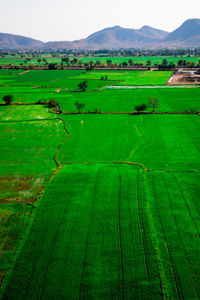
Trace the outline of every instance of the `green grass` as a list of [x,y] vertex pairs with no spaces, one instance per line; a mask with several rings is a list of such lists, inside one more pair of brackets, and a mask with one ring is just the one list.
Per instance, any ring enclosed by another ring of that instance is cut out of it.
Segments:
[[[1,220],[0,259],[0,283],[3,278],[7,270],[11,267],[18,243],[23,236],[39,192],[52,173],[56,169],[56,165],[54,158],[59,145],[63,140],[65,136],[65,132],[61,121],[55,119],[54,115],[47,112],[46,108],[39,106],[29,106],[23,107],[11,107],[0,119],[0,147],[1,151],[0,162],[0,200]],[[54,118],[54,120],[44,121],[43,118]],[[38,121],[30,121],[33,119],[38,119]]]
[[[200,279],[200,274],[199,270],[200,260],[197,254],[200,248],[199,243],[199,207],[198,200],[200,173],[161,173],[156,172],[148,174],[147,178],[148,200],[149,200],[148,209],[149,213],[152,214],[152,224],[155,229],[155,238],[159,250],[159,256],[163,267],[166,284],[168,288],[168,294],[170,299],[176,299],[180,298],[191,299],[199,299],[200,289],[197,283]],[[175,290],[176,294],[173,294]]]
[[0,69],[0,75],[10,75],[10,76],[19,74],[23,72],[23,70],[8,69]]
[[[150,97],[157,97],[160,101],[160,105],[156,107],[156,111],[165,112],[169,112],[200,111],[200,89],[189,89],[185,88],[175,89],[163,89],[154,88],[150,89],[121,90],[104,90],[103,92],[81,93],[64,93],[54,94],[53,98],[57,99],[61,106],[64,111],[75,111],[74,102],[79,101],[85,104],[84,111],[95,111],[96,107],[100,112],[130,112],[134,111],[134,106],[143,103],[145,103],[148,107],[149,103]],[[152,107],[149,106],[147,111],[152,111]]]
[[[1,292],[3,299],[120,299],[196,299],[200,298],[199,245],[200,224],[199,191],[200,144],[199,140],[200,120],[198,115],[158,115],[68,114],[62,115],[50,113],[47,107],[40,105],[16,105],[6,106],[0,105],[0,232],[0,282],[7,273]],[[134,105],[148,102],[151,96],[160,98],[160,106],[155,109],[161,112],[172,112],[200,110],[200,88],[188,88],[117,90],[101,90],[100,85],[113,84],[123,76],[125,82],[148,85],[167,80],[168,73],[150,72],[98,72],[80,73],[72,71],[33,71],[22,75],[0,75],[0,81],[11,85],[0,87],[0,99],[7,94],[12,94],[15,102],[33,103],[39,100],[54,98],[60,103],[63,111],[76,111],[74,103],[78,101],[85,104],[84,111],[131,112]],[[90,90],[100,89],[100,91],[70,92],[70,89],[77,89],[77,83],[88,78]],[[99,79],[102,74],[109,74],[107,82]],[[55,92],[59,86],[62,92]]]
[[107,76],[108,80],[113,80],[120,81],[115,84],[116,85],[162,85],[166,84],[172,73],[173,72],[167,71],[95,71],[84,74],[79,75],[75,78],[88,79],[101,79],[101,77],[103,77]]
[[[18,299],[67,299],[95,299],[110,299],[114,297],[120,299],[147,299],[158,298],[177,299],[181,296],[186,299],[197,299],[199,294],[199,286],[195,284],[199,281],[199,259],[196,254],[199,250],[199,241],[195,226],[199,225],[192,196],[189,196],[187,206],[183,197],[190,192],[190,185],[191,175],[182,174],[180,179],[186,180],[181,189],[173,174],[158,173],[145,175],[137,166],[109,165],[101,164],[87,165],[66,165],[48,186],[44,198],[39,207],[31,229],[16,263],[4,295],[5,299],[11,297]],[[192,174],[194,195],[198,196],[198,186],[197,177]]]
[[21,106],[12,106],[0,119],[0,121],[12,121],[39,120],[44,120],[44,119],[48,120],[56,119],[56,115],[52,114],[49,113],[49,108],[44,107],[46,106],[37,105],[31,106],[33,105],[28,105],[23,107]]
[[[14,86],[15,90],[22,88],[21,89],[23,94],[23,89],[26,88],[32,87],[36,89],[41,88],[41,93],[43,88],[55,88],[53,89],[61,88],[65,90],[79,90],[78,84],[84,80],[79,78],[78,74],[83,74],[86,72],[83,70],[45,70],[39,71],[31,71],[21,75],[17,75],[13,76],[9,75],[0,75],[0,85],[3,89],[7,89],[10,85],[10,92]],[[98,79],[96,80],[92,80],[88,79],[88,90],[96,90],[113,83],[113,81],[102,81]],[[87,79],[87,76],[84,78]]]
[[118,85],[162,85],[166,84],[172,73],[173,72],[167,71],[145,71],[147,72],[142,72],[142,73],[135,77],[136,76],[125,77],[125,80],[122,82],[115,84]]
[[63,71],[57,70],[41,70],[39,71],[32,71],[25,73],[21,75],[13,76],[8,76],[10,75],[4,76],[2,75],[0,78],[0,85],[4,85],[4,82],[9,83],[6,81],[10,80],[10,85],[25,86],[42,86],[47,87],[52,85],[55,86],[60,86],[56,84],[56,82],[85,72],[86,71],[78,70],[71,70],[73,71],[67,70],[61,70]]
[[[155,110],[159,112],[173,112],[196,111],[200,111],[200,89],[196,88],[179,88],[161,89],[157,88],[128,90],[107,90],[99,91],[74,93],[68,92],[55,92],[56,89],[35,89],[27,87],[18,88],[1,87],[0,99],[2,99],[5,94],[12,94],[14,98],[13,102],[26,103],[34,103],[42,99],[48,102],[50,98],[56,99],[60,104],[64,112],[65,111],[76,111],[74,104],[77,100],[85,104],[84,111],[95,111],[97,109],[102,112],[131,112],[134,110],[134,106],[142,103],[149,104],[150,97],[157,97],[160,101],[160,105]],[[0,115],[6,108],[6,107],[0,105]],[[149,106],[147,111],[152,111],[152,107]]]
[[[46,194],[38,210],[30,233],[15,267],[10,281],[4,296],[29,299],[38,298],[47,299],[51,297],[57,299],[65,298],[74,299],[82,298],[111,299],[112,295],[120,299],[123,292],[126,298],[133,298],[136,294],[143,299],[147,299],[148,295],[161,293],[159,278],[158,272],[153,272],[154,260],[154,250],[152,249],[149,258],[151,265],[147,271],[145,260],[145,251],[143,247],[140,228],[137,201],[137,194],[135,188],[139,174],[137,168],[118,166],[111,166],[97,165],[91,166],[82,165],[78,166],[65,166],[48,187]],[[17,278],[20,278],[21,283],[20,290],[17,285]],[[139,194],[143,194],[142,185]],[[147,247],[152,247],[150,241]],[[134,260],[134,255],[139,258]],[[59,193],[59,201],[56,200]]]
[[66,116],[62,118],[66,123],[66,127],[70,133],[70,137],[65,142],[59,154],[58,158],[62,163],[73,162],[113,162],[126,161],[142,164],[148,169],[169,170],[198,170],[200,166],[198,137],[200,128],[200,121],[199,116],[165,115],[155,115],[142,116],[130,115],[76,115],[74,116]]

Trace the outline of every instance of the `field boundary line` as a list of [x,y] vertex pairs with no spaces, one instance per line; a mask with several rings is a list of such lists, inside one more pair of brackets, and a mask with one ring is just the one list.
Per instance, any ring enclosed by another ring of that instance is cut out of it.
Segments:
[[124,272],[123,255],[123,249],[122,242],[121,225],[121,193],[122,179],[120,171],[118,167],[117,168],[117,169],[119,173],[119,184],[120,182],[119,189],[119,193],[118,198],[119,196],[118,203],[118,226],[119,234],[120,250],[121,265],[122,281],[122,285],[121,283],[122,289],[122,300],[126,299],[125,298],[124,285]]
[[55,120],[58,120],[62,122],[64,127],[64,131],[66,132],[66,135],[64,139],[58,148],[56,153],[54,157],[54,160],[58,168],[61,165],[66,165],[62,163],[58,160],[58,156],[61,150],[63,145],[65,142],[70,136],[70,132],[67,130],[65,121],[59,117]]
[[93,162],[89,161],[84,161],[80,162],[71,162],[59,163],[63,165],[63,166],[67,165],[86,164],[118,164],[127,165],[138,166],[142,168],[144,172],[161,172],[178,173],[200,173],[200,170],[167,170],[149,169],[147,168],[143,165],[139,163],[137,163],[126,161],[121,161],[117,162],[109,161],[106,162],[100,161]]
[[[147,112],[143,112],[139,113],[130,111],[131,112],[90,112],[84,111],[86,112],[67,111],[63,111],[62,114],[65,115],[78,115],[82,114],[97,115],[102,115],[107,114],[118,115],[123,114],[134,115],[138,116],[139,115],[200,115],[200,111],[189,112],[185,111],[181,111],[171,112],[173,111],[165,112],[150,112],[152,111]],[[21,105],[20,103],[19,105]]]

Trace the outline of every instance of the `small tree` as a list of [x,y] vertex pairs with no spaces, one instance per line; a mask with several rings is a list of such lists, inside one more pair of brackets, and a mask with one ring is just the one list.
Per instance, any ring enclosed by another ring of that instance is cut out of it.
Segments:
[[80,82],[78,85],[79,89],[82,91],[86,91],[86,90],[88,86],[88,82],[86,81],[82,81],[84,82]]
[[129,59],[128,62],[129,65],[133,65],[133,60],[131,59]]
[[159,99],[155,97],[151,97],[149,101],[149,105],[153,106],[152,107],[154,113],[155,112],[155,108],[160,106],[160,100]]
[[124,67],[128,66],[128,63],[126,62],[122,62],[122,66]]
[[48,69],[51,70],[56,70],[57,68],[57,63],[49,63],[48,65]]
[[50,99],[47,105],[47,106],[57,112],[61,112],[59,113],[63,112],[61,111],[61,107],[59,103],[54,99]]
[[138,114],[143,111],[147,109],[147,108],[146,104],[142,104],[134,106],[134,108],[137,112]]
[[13,96],[11,95],[7,95],[3,97],[3,101],[5,102],[5,105],[10,105],[11,104],[13,100]]
[[86,105],[83,103],[78,102],[80,101],[76,101],[75,104],[76,107],[79,113],[80,113],[81,108],[82,108]]

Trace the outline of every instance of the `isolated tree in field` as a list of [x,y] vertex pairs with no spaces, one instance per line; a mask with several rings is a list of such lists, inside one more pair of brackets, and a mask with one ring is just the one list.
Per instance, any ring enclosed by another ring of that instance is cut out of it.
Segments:
[[88,83],[85,79],[85,81],[79,83],[78,86],[81,91],[86,91],[87,87],[88,87]]
[[129,59],[128,62],[129,65],[133,65],[133,60],[131,59]]
[[3,101],[5,102],[5,105],[10,105],[11,104],[13,100],[13,96],[11,95],[7,95],[3,97]]
[[54,111],[62,113],[60,112],[62,112],[60,104],[54,99],[51,98],[48,103],[47,106],[52,109],[53,107]]
[[146,104],[142,104],[134,106],[134,108],[137,112],[138,114],[143,111],[147,109],[147,108]]
[[126,67],[127,65],[128,67],[128,63],[126,62],[122,62],[122,66]]
[[57,63],[49,63],[48,65],[48,69],[51,70],[56,70],[57,68]]
[[150,107],[151,105],[152,107],[153,112],[155,112],[155,108],[160,106],[160,100],[158,98],[154,97],[150,97],[149,103]]
[[147,64],[147,66],[151,66],[151,60],[147,60],[146,66]]
[[81,109],[86,105],[83,103],[78,102],[80,101],[76,101],[75,104],[76,107],[79,113],[80,113]]

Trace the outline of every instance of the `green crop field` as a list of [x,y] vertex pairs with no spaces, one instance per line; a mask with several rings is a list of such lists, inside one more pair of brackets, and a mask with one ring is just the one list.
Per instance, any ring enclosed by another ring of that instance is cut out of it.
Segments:
[[107,76],[109,80],[113,80],[120,81],[115,84],[118,85],[161,85],[166,84],[172,73],[173,72],[167,71],[131,71],[120,71],[122,72],[116,71],[102,71],[102,72],[95,71],[86,74],[82,74],[77,76],[76,78],[87,79],[101,79],[101,77],[103,77]]
[[[159,98],[160,102],[159,106],[155,110],[159,112],[173,112],[196,111],[200,111],[200,88],[167,88],[163,89],[159,88],[154,88],[148,89],[143,88],[131,90],[107,90],[79,93],[62,90],[58,93],[54,88],[43,89],[27,87],[0,87],[0,97],[1,99],[7,94],[11,92],[14,98],[14,102],[21,103],[34,103],[42,99],[47,101],[51,98],[56,99],[61,105],[63,111],[76,111],[74,104],[77,100],[85,104],[84,111],[95,111],[97,109],[102,112],[130,112],[134,110],[134,105],[137,105],[141,103],[149,104],[150,97],[155,97]],[[0,112],[6,109],[6,107],[0,106]],[[152,108],[149,106],[147,110],[151,112]]]
[[[69,70],[16,72],[12,70],[0,70],[0,232],[0,299],[99,299],[200,299],[200,241],[200,208],[199,204],[200,158],[200,87],[176,88],[164,86],[172,72],[110,71],[73,71]],[[54,99],[61,105],[62,113],[51,109],[45,104],[34,104],[41,100],[47,101]],[[146,111],[138,114],[133,113],[135,105],[147,104]],[[88,89],[84,92],[78,91],[78,84],[84,80],[88,80]],[[149,103],[151,97],[156,97],[159,101],[155,108],[156,113],[152,113],[152,107]],[[5,95],[13,95],[12,105],[5,105],[2,100]],[[136,89],[106,89],[115,85],[120,86],[133,85]],[[79,114],[75,105],[77,101],[85,105]]]
[[[97,61],[105,63],[108,61],[106,60],[110,60],[115,64],[119,64],[124,62],[128,63],[129,59],[132,59],[133,63],[138,64],[143,63],[141,64],[145,64],[150,60],[152,65],[157,64],[161,64],[164,59],[166,59],[169,63],[171,62],[176,63],[180,60],[185,60],[188,62],[193,62],[198,63],[199,61],[199,57],[176,56],[149,56],[125,57],[100,57],[102,56],[90,57],[92,56],[86,57],[81,56],[76,58],[82,62],[82,63],[86,63],[92,61],[95,63]],[[4,57],[0,57],[0,65],[10,65],[8,64],[17,65],[23,64],[25,66],[30,64],[33,65],[45,65],[45,63],[42,59],[44,58],[46,59],[48,63],[56,63],[60,64],[62,61],[61,62],[61,57],[52,57],[46,54],[47,55],[41,55],[40,59],[41,59],[41,62],[38,62],[38,58],[33,57],[29,57],[30,61],[25,62],[27,59],[27,57],[21,58],[18,54],[14,57],[9,55],[7,55]],[[68,58],[72,59],[75,57],[70,57]]]
[[[86,72],[82,70],[56,70],[52,71],[48,70],[38,70],[36,71],[30,71],[23,73],[16,74],[14,73],[4,75],[0,74],[0,86],[27,87],[37,87],[44,88],[42,87],[65,88],[76,89],[79,83],[84,80],[88,80],[88,89],[98,89],[101,87],[112,84],[117,85],[165,85],[173,72],[167,71],[134,71],[122,72],[111,71],[95,72],[97,71],[90,72]],[[107,80],[101,80],[101,78],[107,76]]]

